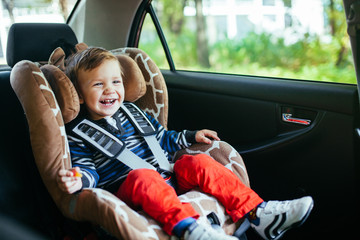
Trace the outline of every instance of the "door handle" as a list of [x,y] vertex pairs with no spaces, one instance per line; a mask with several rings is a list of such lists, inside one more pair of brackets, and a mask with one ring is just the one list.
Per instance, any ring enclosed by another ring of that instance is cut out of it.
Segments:
[[311,120],[305,119],[296,118],[292,117],[292,114],[288,113],[283,113],[282,116],[282,120],[285,122],[297,124],[303,125],[307,126],[311,124]]

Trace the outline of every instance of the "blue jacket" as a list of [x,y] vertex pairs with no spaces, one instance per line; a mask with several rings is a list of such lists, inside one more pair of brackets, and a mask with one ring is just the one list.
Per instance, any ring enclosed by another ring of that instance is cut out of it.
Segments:
[[[127,176],[131,169],[121,162],[115,159],[109,159],[100,152],[87,144],[81,139],[71,132],[71,123],[67,127],[67,132],[72,162],[73,167],[80,167],[82,174],[83,188],[91,188],[98,187],[106,189],[112,192],[116,191],[118,187]],[[111,117],[105,118],[95,122],[109,131],[110,131],[126,144],[126,147],[144,160],[158,168],[157,162],[145,141],[136,131],[127,117],[120,109]],[[174,153],[179,150],[190,146],[194,141],[194,136],[196,132],[185,130],[181,132],[172,131],[168,131],[162,126],[150,115],[146,115],[157,130],[156,137],[170,162]]]

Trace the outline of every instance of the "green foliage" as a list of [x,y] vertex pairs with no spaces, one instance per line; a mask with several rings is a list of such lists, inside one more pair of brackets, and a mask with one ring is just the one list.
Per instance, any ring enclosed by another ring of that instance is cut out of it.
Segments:
[[[177,69],[236,74],[263,76],[335,82],[356,84],[353,60],[346,31],[346,24],[341,0],[324,0],[325,13],[325,19],[329,33],[322,39],[316,35],[305,34],[293,43],[286,43],[285,39],[265,32],[259,33],[251,32],[241,39],[229,39],[225,37],[209,46],[209,52],[210,68],[204,68],[198,63],[197,52],[197,32],[189,28],[195,20],[190,17],[184,18],[181,9],[185,6],[186,0],[181,0],[174,6],[170,0],[162,0],[162,10],[159,18],[162,19],[164,33]],[[154,34],[152,37],[141,41],[140,47],[147,51],[161,68],[169,68],[160,42]],[[284,1],[286,7],[291,7],[291,1]],[[146,23],[147,29],[153,23]]]
[[[287,78],[333,82],[350,83],[355,84],[356,82],[351,52],[347,51],[342,63],[336,67],[337,52],[333,50],[338,48],[338,41],[332,41],[328,43],[321,42],[318,36],[305,36],[300,40],[292,44],[286,45],[283,38],[274,38],[271,34],[265,33],[257,34],[252,32],[246,37],[238,41],[227,39],[217,42],[210,47],[210,55],[211,69],[202,68],[197,62],[196,51],[196,38],[192,32],[188,30],[184,30],[180,36],[176,36],[166,33],[168,43],[177,69],[238,74]],[[156,44],[152,42],[140,46],[162,67],[168,68],[168,64],[164,60],[160,43]]]
[[159,3],[162,9],[162,17],[166,20],[161,22],[163,22],[163,28],[166,29],[170,29],[173,33],[177,34],[181,34],[182,28],[184,21],[184,15],[183,10],[185,6],[186,2],[186,0],[179,0],[175,1],[171,0],[163,0]]
[[334,41],[327,43],[321,42],[318,36],[304,36],[304,38],[292,44],[286,45],[283,38],[274,38],[271,34],[265,33],[258,34],[250,33],[247,37],[239,41],[226,39],[211,46],[211,58],[212,70],[216,71],[240,74],[259,75],[277,77],[339,82],[350,83],[356,83],[351,52],[347,50],[346,55],[340,65],[336,66],[336,61],[339,54],[333,49],[338,49],[338,42]]
[[169,34],[166,36],[169,36],[168,39],[169,48],[171,49],[172,56],[175,62],[177,68],[183,69],[198,64],[197,60],[196,49],[196,38],[195,34],[191,31],[187,29],[184,29],[181,35],[177,36]]

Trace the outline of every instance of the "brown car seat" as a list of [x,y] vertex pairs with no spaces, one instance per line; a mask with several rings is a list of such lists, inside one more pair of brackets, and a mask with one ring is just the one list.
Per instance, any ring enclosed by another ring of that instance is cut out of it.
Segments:
[[[56,175],[61,168],[70,168],[71,164],[64,124],[76,117],[79,107],[78,96],[72,84],[61,69],[62,65],[58,64],[66,53],[59,49],[53,52],[56,47],[61,46],[67,50],[68,45],[73,46],[77,43],[75,35],[66,24],[14,24],[10,30],[9,38],[11,49],[8,53],[9,66],[13,66],[10,78],[12,86],[22,105],[25,112],[29,127],[31,143],[36,164],[43,181],[46,187],[57,206],[66,217],[78,221],[87,221],[101,226],[112,235],[120,239],[169,239],[169,236],[162,231],[160,225],[143,212],[137,212],[131,209],[123,202],[107,191],[96,188],[83,190],[79,193],[70,195],[61,191],[56,182]],[[124,85],[128,101],[132,101],[145,111],[153,116],[165,127],[167,126],[168,100],[166,84],[160,70],[147,54],[136,48],[120,48],[112,51],[117,56],[125,71]],[[203,153],[208,154],[234,172],[245,184],[249,185],[246,169],[240,155],[227,143],[220,141],[215,141],[210,145],[196,144],[187,149],[183,149],[176,154],[175,159],[183,153],[192,154]],[[200,221],[208,222],[206,215],[215,212],[223,229],[229,234],[233,234],[237,227],[225,212],[223,207],[215,198],[195,189],[178,197],[183,201],[190,202],[201,216]],[[45,62],[50,63],[40,67],[34,62]],[[44,29],[56,29],[56,35]],[[27,35],[30,26],[32,35]],[[51,36],[49,40],[47,33]]]

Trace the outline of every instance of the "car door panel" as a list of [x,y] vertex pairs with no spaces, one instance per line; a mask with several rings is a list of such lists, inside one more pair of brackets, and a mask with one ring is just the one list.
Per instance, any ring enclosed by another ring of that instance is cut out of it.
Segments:
[[[205,127],[215,127],[221,130],[221,134],[239,148],[245,148],[241,146],[254,144],[258,146],[260,141],[269,142],[277,142],[282,139],[290,139],[307,133],[317,127],[326,114],[333,112],[353,118],[357,108],[356,86],[348,85],[325,84],[302,81],[284,81],[283,86],[281,80],[259,79],[254,78],[254,85],[250,85],[252,80],[248,77],[214,74],[178,73],[180,72],[163,71],[169,88],[170,108],[170,119],[175,115],[174,119],[168,122],[178,128],[192,128],[197,129]],[[310,120],[310,125],[306,126],[292,122],[285,122],[282,114],[292,114],[292,118]],[[178,114],[183,114],[191,118],[176,120]],[[197,119],[204,119],[204,121],[197,121]],[[223,125],[224,121],[229,124]],[[171,111],[176,108],[176,112]]]
[[[340,212],[329,211],[329,209],[336,209],[355,200],[356,165],[355,156],[355,142],[356,115],[358,117],[357,90],[355,85],[334,84],[251,77],[218,74],[163,71],[169,91],[169,129],[196,129],[209,128],[217,131],[221,139],[233,145],[241,154],[244,159],[250,178],[252,188],[266,200],[294,198],[311,194],[315,200],[315,209],[306,226],[299,231],[288,235],[286,239],[299,239],[312,236],[313,233],[320,233],[324,236],[334,236],[333,229],[339,226],[345,227],[349,224],[347,215]],[[310,125],[305,125],[284,121],[283,114],[291,114],[294,119],[310,120]],[[336,221],[324,223],[327,219],[335,217]]]

